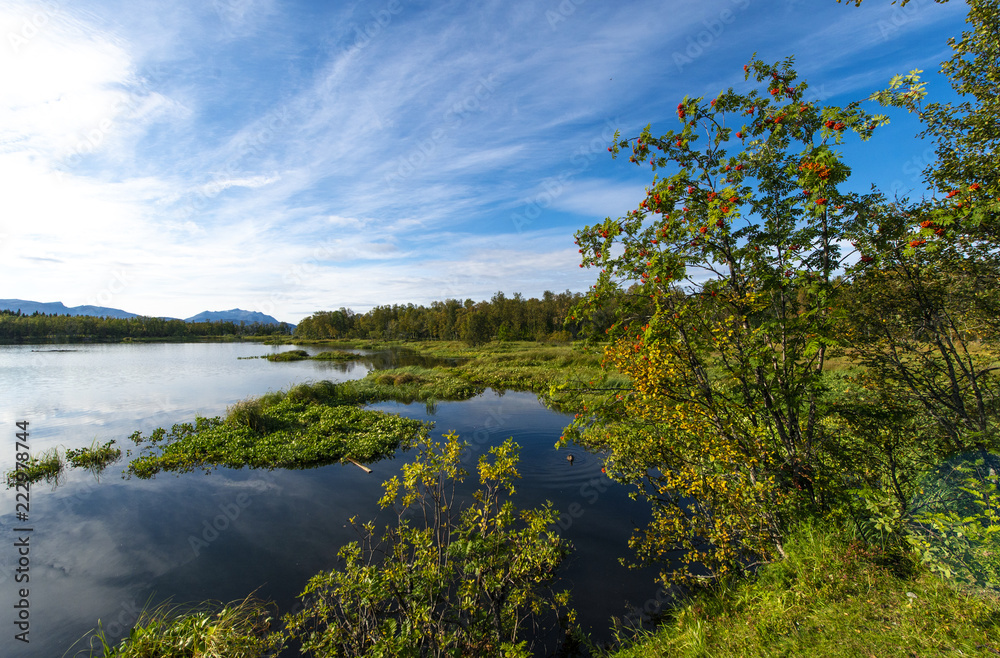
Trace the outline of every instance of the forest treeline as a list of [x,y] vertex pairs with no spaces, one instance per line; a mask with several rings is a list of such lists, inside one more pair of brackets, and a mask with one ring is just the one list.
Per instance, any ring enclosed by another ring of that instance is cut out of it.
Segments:
[[525,298],[519,292],[509,297],[499,291],[489,300],[475,302],[471,299],[435,301],[428,306],[409,304],[380,305],[362,314],[348,308],[317,312],[301,321],[297,326],[225,321],[189,323],[182,320],[150,317],[118,318],[0,311],[0,341],[7,342],[143,340],[264,336],[289,336],[309,340],[341,338],[373,340],[460,340],[476,345],[496,340],[570,341],[582,336],[601,335],[613,322],[615,304],[609,304],[606,312],[597,314],[586,320],[576,321],[570,310],[583,299],[583,294],[567,291],[560,293],[544,292],[541,298]]
[[363,314],[346,309],[318,312],[302,320],[295,328],[294,337],[306,339],[352,338],[387,340],[461,340],[474,345],[496,340],[570,341],[583,334],[602,333],[613,321],[613,309],[584,321],[576,321],[570,310],[583,298],[583,294],[568,291],[560,293],[545,291],[541,298],[524,298],[519,292],[508,298],[503,292],[498,292],[488,301],[474,302],[470,299],[435,301],[428,307],[410,304],[378,306]]
[[121,318],[34,313],[25,315],[18,311],[1,310],[0,315],[0,342],[82,341],[118,341],[126,339],[144,340],[149,339],[219,338],[229,336],[291,335],[292,326],[285,323],[278,324],[252,323],[225,321],[188,323],[183,320],[140,316],[131,318]]

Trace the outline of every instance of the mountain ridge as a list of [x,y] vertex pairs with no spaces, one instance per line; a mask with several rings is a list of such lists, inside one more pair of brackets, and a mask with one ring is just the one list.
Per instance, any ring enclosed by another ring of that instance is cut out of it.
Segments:
[[[41,302],[17,299],[0,299],[0,310],[17,311],[29,315],[36,312],[52,315],[90,316],[126,319],[140,316],[141,315],[119,309],[101,306],[87,305],[68,307],[60,301],[54,302]],[[183,320],[187,322],[213,322],[226,321],[268,324],[293,324],[282,322],[269,315],[259,312],[235,308],[224,311],[204,311]],[[159,316],[167,320],[179,319],[163,316]]]

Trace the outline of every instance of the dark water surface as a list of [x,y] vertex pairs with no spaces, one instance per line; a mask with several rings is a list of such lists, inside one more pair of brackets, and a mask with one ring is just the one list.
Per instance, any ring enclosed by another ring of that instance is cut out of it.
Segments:
[[[125,636],[141,610],[169,599],[176,603],[242,599],[252,591],[287,610],[310,576],[335,565],[338,547],[356,538],[347,519],[367,520],[376,516],[382,481],[394,475],[412,455],[401,453],[377,464],[370,476],[353,466],[334,465],[303,471],[218,470],[210,474],[161,475],[150,481],[121,479],[122,464],[110,467],[98,480],[85,471],[69,470],[58,485],[33,484],[28,523],[15,520],[15,492],[4,489],[0,505],[0,656],[57,657],[101,620],[108,637]],[[370,369],[410,362],[411,357],[389,353],[367,354],[355,363],[307,361],[281,363],[239,358],[294,348],[242,343],[0,346],[0,447],[0,470],[14,468],[16,421],[28,420],[32,450],[79,448],[114,438],[127,449],[129,433],[225,413],[227,404],[304,381],[324,379],[339,381],[363,376]],[[560,513],[561,532],[576,548],[562,572],[563,587],[570,587],[581,621],[597,640],[609,639],[607,619],[649,602],[657,594],[651,572],[628,571],[616,561],[629,553],[625,543],[633,528],[645,524],[647,512],[601,474],[598,459],[576,449],[572,465],[553,445],[570,418],[544,408],[532,394],[487,392],[472,401],[439,403],[431,411],[423,404],[381,403],[374,408],[435,422],[435,437],[452,429],[472,445],[469,466],[490,447],[511,436],[522,446],[517,506],[528,507],[550,500]],[[14,640],[21,587],[28,588],[29,645]],[[19,557],[15,542],[27,535],[29,547],[28,582],[15,583]]]

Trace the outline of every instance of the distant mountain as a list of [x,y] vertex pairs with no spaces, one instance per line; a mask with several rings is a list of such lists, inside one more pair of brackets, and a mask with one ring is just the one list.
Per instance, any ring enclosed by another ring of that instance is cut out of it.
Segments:
[[225,311],[205,311],[191,317],[185,319],[186,322],[214,322],[223,321],[244,322],[248,324],[256,323],[267,324],[281,324],[281,322],[271,316],[258,312],[254,312],[236,308]]
[[2,299],[0,303],[0,310],[21,311],[22,314],[30,315],[34,313],[79,316],[90,316],[120,318],[128,318],[137,317],[137,314],[130,313],[119,309],[88,305],[72,307],[67,307],[61,302],[43,303],[32,301],[13,299]]
[[[25,315],[30,315],[36,312],[51,315],[91,316],[129,319],[139,315],[118,309],[88,305],[72,307],[67,307],[61,302],[42,303],[33,301],[13,299],[0,299],[0,310],[20,311]],[[271,316],[258,312],[247,311],[236,308],[231,310],[214,312],[206,311],[186,319],[185,322],[209,322],[226,321],[268,324],[283,324]],[[167,321],[175,318],[162,317]]]

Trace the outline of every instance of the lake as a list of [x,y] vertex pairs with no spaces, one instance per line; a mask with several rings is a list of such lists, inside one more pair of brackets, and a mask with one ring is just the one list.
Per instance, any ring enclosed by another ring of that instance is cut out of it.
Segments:
[[[162,474],[149,481],[121,478],[124,460],[97,478],[83,470],[68,470],[58,485],[33,484],[28,524],[15,520],[15,491],[4,489],[0,510],[0,656],[58,657],[101,620],[108,637],[125,636],[142,609],[168,600],[178,604],[242,599],[252,592],[288,610],[310,576],[336,566],[338,547],[356,538],[347,519],[367,520],[376,516],[382,481],[397,473],[412,454],[399,452],[394,458],[373,464],[371,476],[354,466],[333,465],[301,471],[217,470],[212,473]],[[347,363],[308,361],[280,363],[245,358],[298,347],[240,343],[0,346],[0,445],[0,466],[5,474],[15,466],[16,421],[29,421],[31,451],[84,447],[116,438],[123,450],[132,447],[128,434],[224,414],[227,406],[241,399],[311,380],[341,381],[362,377],[371,369],[431,361],[392,352],[363,353],[360,361]],[[659,599],[652,570],[628,570],[617,559],[629,555],[626,538],[649,519],[644,505],[627,499],[627,491],[602,475],[598,459],[576,448],[572,464],[553,446],[570,417],[544,408],[532,393],[487,391],[473,400],[435,405],[380,403],[375,408],[435,423],[434,437],[452,429],[472,445],[469,466],[490,447],[512,436],[521,446],[520,480],[515,505],[532,508],[549,499],[560,513],[560,531],[576,548],[561,571],[562,587],[569,587],[582,624],[598,642],[610,639],[607,618],[639,608],[654,609]],[[29,645],[14,640],[19,588],[28,587]],[[21,527],[29,527],[29,583],[15,583]]]

